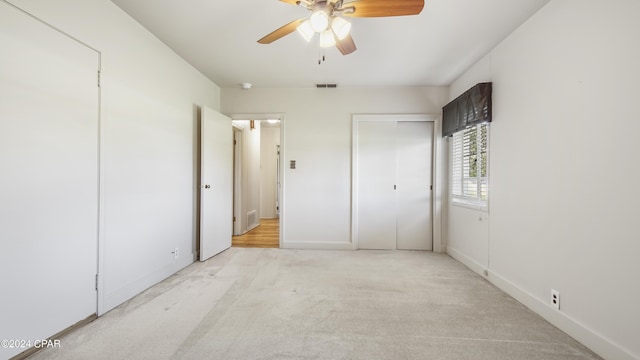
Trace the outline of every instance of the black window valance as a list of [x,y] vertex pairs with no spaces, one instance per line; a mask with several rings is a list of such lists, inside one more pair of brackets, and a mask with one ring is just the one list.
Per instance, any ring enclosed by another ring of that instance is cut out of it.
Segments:
[[443,112],[442,135],[445,137],[471,126],[478,124],[492,121],[492,82],[487,82],[477,84],[443,107]]

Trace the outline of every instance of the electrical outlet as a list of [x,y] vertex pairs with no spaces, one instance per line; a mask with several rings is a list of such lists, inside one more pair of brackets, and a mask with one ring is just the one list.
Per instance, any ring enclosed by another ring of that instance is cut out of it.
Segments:
[[557,310],[560,310],[560,292],[554,289],[551,289],[551,293],[550,302],[552,307]]
[[174,259],[177,259],[179,255],[179,248],[175,248],[173,252],[174,256]]

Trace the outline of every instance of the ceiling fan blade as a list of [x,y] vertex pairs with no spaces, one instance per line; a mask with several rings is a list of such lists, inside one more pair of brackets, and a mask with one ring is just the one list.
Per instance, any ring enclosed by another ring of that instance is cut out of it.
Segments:
[[302,22],[306,20],[306,18],[302,18],[291,22],[281,27],[265,36],[258,41],[258,43],[265,44],[269,44],[295,31]]
[[424,7],[424,0],[357,0],[344,5],[345,8],[354,7],[355,11],[352,13],[345,12],[343,16],[356,17],[382,17],[397,16],[416,15],[420,13]]
[[297,5],[298,1],[299,0],[279,0],[281,1],[289,4],[296,5]]
[[346,55],[350,54],[356,50],[357,50],[355,43],[351,35],[347,35],[343,40],[339,40],[336,42],[336,46],[340,52],[344,55]]

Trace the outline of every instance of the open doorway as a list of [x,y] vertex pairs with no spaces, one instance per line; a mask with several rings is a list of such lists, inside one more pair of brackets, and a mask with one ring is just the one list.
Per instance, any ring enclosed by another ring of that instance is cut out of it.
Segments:
[[272,247],[276,248],[280,246],[280,233],[282,188],[281,173],[281,117],[269,117],[247,120],[236,117],[233,122],[234,132],[234,214],[232,246],[239,247],[260,247],[265,248]]

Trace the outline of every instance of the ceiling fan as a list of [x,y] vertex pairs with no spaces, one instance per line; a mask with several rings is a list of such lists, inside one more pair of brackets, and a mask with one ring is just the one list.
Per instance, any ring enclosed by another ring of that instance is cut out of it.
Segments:
[[293,21],[279,28],[260,39],[258,43],[269,44],[297,30],[308,43],[316,33],[320,35],[320,47],[336,46],[343,55],[348,55],[356,50],[356,45],[350,34],[351,24],[345,17],[381,17],[415,15],[419,14],[424,6],[424,0],[354,0],[345,2],[345,0],[279,0],[287,3],[305,7],[312,12],[310,16]]

